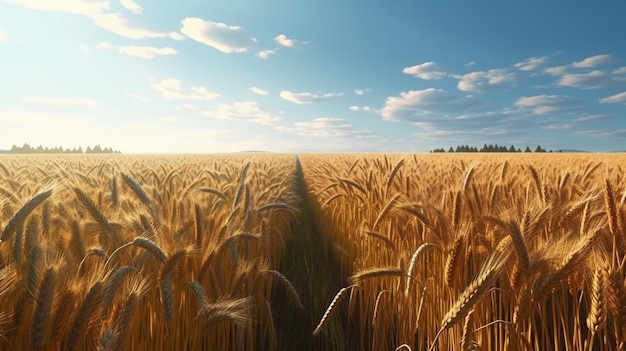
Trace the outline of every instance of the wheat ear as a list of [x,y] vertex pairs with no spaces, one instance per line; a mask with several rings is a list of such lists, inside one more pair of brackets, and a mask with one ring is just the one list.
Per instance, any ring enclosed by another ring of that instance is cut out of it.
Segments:
[[355,285],[345,287],[339,290],[339,291],[335,296],[325,312],[317,326],[314,330],[312,334],[314,336],[318,336],[320,333],[322,328],[325,324],[333,311],[336,310],[337,305],[341,299],[345,296],[348,291],[355,287]]
[[57,277],[56,272],[54,268],[48,268],[44,274],[44,276],[40,285],[34,309],[30,333],[30,338],[33,345],[37,348],[41,348],[45,343],[49,317],[52,305]]
[[9,239],[10,235],[14,233],[16,229],[22,225],[30,213],[52,195],[52,189],[49,189],[38,194],[33,197],[22,206],[12,217],[0,235],[0,243],[1,243]]

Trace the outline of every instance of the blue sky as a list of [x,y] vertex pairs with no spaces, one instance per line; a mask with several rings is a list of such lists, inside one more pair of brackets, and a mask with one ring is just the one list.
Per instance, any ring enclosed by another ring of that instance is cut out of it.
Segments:
[[626,20],[625,1],[583,2],[423,1],[250,1],[40,0],[0,0],[0,150],[23,144],[72,147],[100,144],[129,153],[199,153],[261,150],[280,152],[421,152],[463,144],[480,146],[484,143],[595,151],[626,150]]

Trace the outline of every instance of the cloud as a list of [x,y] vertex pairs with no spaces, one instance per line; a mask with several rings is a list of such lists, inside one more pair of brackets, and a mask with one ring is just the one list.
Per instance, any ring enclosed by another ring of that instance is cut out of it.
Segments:
[[95,24],[102,28],[121,36],[133,39],[160,38],[168,36],[166,33],[160,33],[145,29],[132,26],[128,20],[123,18],[119,13],[100,13],[94,15],[92,18]]
[[597,56],[592,56],[584,59],[584,60],[577,62],[572,63],[572,67],[577,68],[591,68],[596,67],[600,65],[608,63],[614,60],[614,58],[610,55],[595,55]]
[[118,13],[110,12],[110,1],[66,0],[48,0],[44,1],[38,0],[5,0],[9,2],[29,8],[39,10],[70,13],[84,16],[90,18],[94,24],[106,30],[127,38],[135,39],[158,38],[167,36],[167,34],[136,27]]
[[322,117],[320,118],[316,118],[310,121],[294,123],[291,127],[280,126],[275,129],[285,132],[292,132],[302,136],[319,138],[324,139],[343,139],[348,142],[354,139],[365,139],[378,138],[377,134],[371,131],[358,129],[352,126],[347,120],[340,118],[334,118]]
[[593,137],[600,138],[626,138],[626,129],[599,130],[584,130],[576,131],[575,134]]
[[269,93],[269,91],[264,89],[259,88],[254,86],[248,88],[248,91],[258,95],[268,95]]
[[[171,47],[167,47],[159,48],[155,47],[143,46],[130,45],[128,46],[118,46],[117,51],[124,54],[141,58],[146,59],[150,59],[154,58],[158,56],[167,56],[176,55],[177,51]],[[97,44],[97,49],[113,49],[115,48],[111,43],[105,42],[101,42]]]
[[173,32],[169,32],[168,35],[169,38],[177,41],[181,41],[185,39],[186,37],[183,35],[175,31],[171,31]]
[[181,32],[189,38],[204,44],[224,53],[240,53],[245,52],[255,45],[257,40],[246,33],[241,26],[232,26],[222,23],[214,22],[195,17],[187,17],[182,22]]
[[77,14],[89,17],[92,17],[96,14],[109,10],[109,1],[97,1],[75,0],[49,0],[45,1],[37,0],[5,0],[5,2],[13,3],[19,5],[33,9],[40,10],[62,12]]
[[561,112],[568,112],[580,110],[580,102],[569,97],[558,95],[535,95],[537,96],[523,97],[519,98],[515,103],[515,106],[531,110],[533,114],[537,115]]
[[335,93],[330,93],[319,95],[313,94],[309,92],[296,93],[284,90],[280,92],[280,97],[288,101],[298,104],[309,104],[313,103],[332,99],[337,98],[343,96],[343,92]]
[[99,102],[95,99],[83,98],[53,98],[49,97],[41,96],[28,95],[21,98],[22,101],[29,103],[63,107],[96,107],[100,106]]
[[280,34],[274,38],[274,41],[279,45],[284,47],[291,48],[295,47],[297,43],[297,41],[293,39],[289,39],[286,35],[282,34]]
[[0,29],[0,43],[7,42],[9,41],[9,36],[4,30]]
[[522,71],[532,71],[537,69],[544,65],[548,58],[547,56],[544,56],[540,57],[532,57],[525,60],[521,62],[514,64],[514,67]]
[[360,106],[352,105],[354,106],[350,106],[349,109],[356,112],[377,112],[377,110],[369,106]]
[[142,13],[142,9],[141,6],[140,6],[132,0],[120,0],[120,4],[125,8],[130,11],[136,14],[140,14]]
[[553,67],[549,67],[545,69],[544,68],[544,72],[554,76],[561,76],[567,73],[567,67],[569,66],[557,66]]
[[360,96],[365,94],[366,93],[371,91],[371,89],[367,88],[365,89],[354,89],[354,92],[355,94]]
[[145,97],[138,94],[132,93],[126,93],[125,95],[129,97],[142,102],[147,103],[151,102],[151,99]]
[[154,47],[140,46],[136,46],[133,45],[129,46],[122,46],[118,47],[118,51],[125,54],[146,59],[151,59],[157,56],[163,56],[176,55],[177,51],[170,47],[158,48]]
[[447,74],[439,69],[439,65],[434,62],[428,62],[404,68],[403,73],[425,80],[438,79],[444,78]]
[[235,120],[268,125],[278,122],[281,118],[270,115],[271,113],[264,111],[259,103],[251,101],[247,101],[243,102],[236,102],[232,104],[220,104],[216,110],[203,112],[203,114],[210,117],[231,120]]
[[87,46],[83,44],[79,44],[79,48],[81,51],[82,52],[86,54],[90,52],[90,50]]
[[626,79],[612,74],[606,71],[598,70],[594,70],[586,73],[570,73],[562,75],[556,84],[565,87],[575,87],[585,89],[594,89],[612,86],[624,82]]
[[621,93],[620,93],[607,97],[600,99],[601,104],[602,103],[617,103],[626,104],[626,91]]
[[186,93],[182,88],[180,80],[171,78],[159,81],[153,80],[152,88],[160,92],[165,99],[198,100],[211,100],[220,96],[219,94],[211,92],[205,87],[201,86],[192,86]]
[[470,61],[468,62],[463,66],[467,67],[470,67],[475,65],[475,62],[474,61]]
[[626,66],[625,66],[614,70],[612,73],[617,75],[626,74]]
[[451,114],[459,114],[464,111],[468,111],[478,106],[478,102],[471,96],[452,93],[439,89],[429,88],[422,90],[414,90],[400,93],[400,96],[393,96],[386,99],[385,105],[380,112],[383,119],[393,121],[402,121],[417,122]]
[[459,90],[469,92],[480,92],[501,89],[501,87],[504,83],[508,83],[516,81],[516,77],[515,74],[505,69],[492,69],[488,71],[477,71],[461,75],[454,75],[453,77],[460,80],[457,85]]
[[276,50],[263,50],[256,53],[255,56],[261,59],[266,59],[271,55],[276,54]]

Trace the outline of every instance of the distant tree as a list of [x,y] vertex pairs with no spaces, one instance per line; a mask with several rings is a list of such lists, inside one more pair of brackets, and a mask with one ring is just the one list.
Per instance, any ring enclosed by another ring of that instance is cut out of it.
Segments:
[[524,151],[525,153],[529,153],[533,151],[527,146],[525,150]]
[[448,152],[455,152],[453,148],[451,146],[450,149],[449,148]]
[[511,145],[511,146],[508,150],[508,152],[516,152],[516,150],[514,146],[515,145]]

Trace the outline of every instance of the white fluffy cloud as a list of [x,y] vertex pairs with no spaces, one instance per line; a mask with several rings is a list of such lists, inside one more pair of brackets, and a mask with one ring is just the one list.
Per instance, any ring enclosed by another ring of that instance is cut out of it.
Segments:
[[620,93],[607,97],[600,99],[601,104],[602,103],[617,103],[626,104],[626,91],[621,93]]
[[269,91],[258,87],[253,86],[248,88],[248,91],[258,95],[268,95],[269,93]]
[[584,60],[577,62],[572,63],[572,67],[577,68],[593,68],[603,64],[609,63],[615,59],[610,55],[596,55],[584,59]]
[[422,90],[413,90],[400,93],[400,96],[393,96],[386,99],[385,105],[380,113],[384,120],[401,121],[418,122],[433,118],[442,117],[452,114],[458,114],[476,107],[478,103],[473,97],[459,94],[452,93],[439,89],[429,88]]
[[514,67],[522,71],[531,71],[536,70],[541,67],[545,64],[548,58],[547,56],[543,56],[541,57],[532,57],[525,60],[521,62],[515,64]]
[[189,38],[204,44],[224,53],[239,53],[246,52],[256,44],[257,40],[246,33],[242,27],[236,26],[231,26],[224,23],[220,23],[195,17],[187,17],[182,22],[181,32]]
[[203,112],[203,114],[210,117],[231,120],[235,120],[268,125],[278,122],[281,118],[273,116],[270,112],[264,111],[259,103],[251,101],[246,101],[242,102],[236,102],[232,104],[220,104],[216,110]]
[[296,93],[284,90],[280,92],[280,97],[288,101],[298,104],[309,104],[313,103],[332,99],[337,98],[343,96],[343,92],[337,93],[329,93],[321,95],[314,94],[309,92]]
[[152,84],[152,88],[160,92],[165,99],[195,100],[211,100],[220,96],[219,94],[209,91],[206,87],[200,86],[193,86],[186,92],[182,87],[181,81],[177,79],[167,79],[159,81],[154,80]]
[[297,42],[296,40],[288,38],[285,34],[280,34],[274,38],[274,40],[278,45],[289,48],[292,48],[296,46]]
[[441,71],[439,65],[434,62],[427,62],[420,64],[404,68],[403,73],[425,80],[440,79],[446,77],[448,73]]
[[142,7],[132,0],[120,0],[120,4],[125,8],[130,11],[136,14],[141,14],[142,12]]
[[461,75],[455,75],[454,78],[459,79],[457,86],[459,90],[469,92],[479,92],[500,89],[504,86],[508,86],[503,83],[510,83],[516,81],[516,77],[514,73],[504,69],[492,69],[487,71],[477,71]]
[[28,103],[47,105],[51,106],[68,107],[96,107],[101,106],[97,100],[88,98],[54,98],[43,96],[27,95],[29,96],[23,96],[21,100]]
[[576,111],[580,109],[580,102],[569,97],[558,95],[547,95],[539,95],[527,97],[521,97],[515,102],[515,106],[530,109],[532,113],[537,115],[561,112]]

